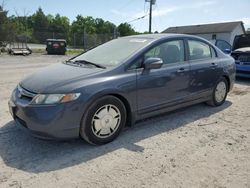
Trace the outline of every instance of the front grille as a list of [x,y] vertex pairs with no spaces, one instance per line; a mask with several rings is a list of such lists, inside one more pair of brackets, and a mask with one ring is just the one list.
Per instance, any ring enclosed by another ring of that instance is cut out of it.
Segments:
[[242,62],[248,62],[250,65],[250,55],[240,55],[238,58],[239,61]]
[[236,64],[240,64],[240,62],[243,63],[248,63],[246,64],[250,63],[250,54],[246,54],[232,53],[231,56],[235,59],[236,63]]
[[250,62],[243,62],[238,60],[234,62],[237,64],[244,65],[250,65]]
[[24,88],[19,85],[18,86],[17,91],[18,93],[18,97],[25,100],[31,101],[36,95],[36,93],[30,91]]

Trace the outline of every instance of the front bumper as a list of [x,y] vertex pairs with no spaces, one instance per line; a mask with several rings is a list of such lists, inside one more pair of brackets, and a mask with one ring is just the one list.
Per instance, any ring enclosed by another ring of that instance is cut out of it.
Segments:
[[71,102],[62,104],[52,105],[30,105],[18,97],[13,98],[9,102],[9,110],[13,118],[17,124],[21,125],[30,131],[34,136],[46,139],[64,139],[75,138],[79,137],[79,131],[82,114],[80,107],[77,103]]

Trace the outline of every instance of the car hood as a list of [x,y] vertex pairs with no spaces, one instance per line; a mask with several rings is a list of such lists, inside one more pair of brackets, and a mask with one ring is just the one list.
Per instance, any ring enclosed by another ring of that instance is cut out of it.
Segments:
[[27,77],[22,81],[20,83],[21,86],[26,89],[32,92],[39,93],[53,93],[56,89],[57,88],[71,83],[77,81],[82,80],[86,78],[89,78],[91,74],[92,75],[104,71],[104,69],[89,67],[82,67],[70,65],[62,63],[58,63],[44,68],[37,72]]
[[239,48],[234,50],[234,52],[250,52],[250,47],[246,47],[242,48]]

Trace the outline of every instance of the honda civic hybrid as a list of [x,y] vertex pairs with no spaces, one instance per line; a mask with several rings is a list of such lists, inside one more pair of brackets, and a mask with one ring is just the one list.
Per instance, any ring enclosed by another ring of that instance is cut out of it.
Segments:
[[228,92],[232,89],[235,78],[235,62],[233,58],[225,54],[207,40],[194,36],[178,34],[149,34],[124,37],[112,40],[61,63],[56,63],[44,68],[22,80],[14,90],[9,101],[10,112],[17,124],[24,127],[37,137],[48,139],[66,139],[80,137],[92,144],[99,145],[110,142],[116,138],[125,126],[131,126],[137,121],[190,105],[204,102],[215,107],[223,104],[226,99]]

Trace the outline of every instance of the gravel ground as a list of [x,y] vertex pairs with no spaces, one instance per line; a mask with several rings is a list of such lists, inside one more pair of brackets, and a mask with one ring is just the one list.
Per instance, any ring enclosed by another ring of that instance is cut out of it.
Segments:
[[64,60],[70,57],[64,56],[30,55],[26,57],[1,55],[0,60],[0,179],[0,187],[52,187],[134,187],[231,187],[235,188],[250,187],[250,80],[238,80],[233,90],[229,95],[224,105],[220,107],[214,108],[201,104],[190,107],[137,123],[134,127],[126,130],[112,143],[102,146],[92,146],[79,139],[65,142],[45,141],[34,138],[27,132],[13,122],[8,112],[7,102],[13,89],[20,80],[44,66]]

